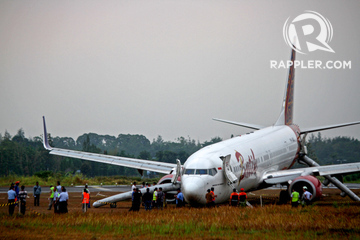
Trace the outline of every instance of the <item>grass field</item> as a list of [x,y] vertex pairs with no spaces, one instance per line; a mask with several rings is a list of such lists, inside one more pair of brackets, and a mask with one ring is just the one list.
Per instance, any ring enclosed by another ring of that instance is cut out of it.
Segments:
[[[173,205],[169,205],[163,210],[154,210],[147,212],[142,209],[138,212],[127,212],[132,202],[126,201],[119,203],[117,208],[111,208],[107,206],[96,209],[92,208],[85,214],[81,212],[81,196],[77,193],[70,193],[69,208],[69,214],[55,215],[52,211],[46,210],[47,206],[46,197],[42,198],[40,207],[33,207],[32,198],[28,199],[28,207],[25,216],[15,215],[11,217],[7,213],[8,207],[0,207],[0,239],[96,239],[360,239],[360,204],[334,202],[327,204],[323,200],[318,204],[304,208],[293,208],[289,205],[274,205],[272,200],[268,200],[265,206],[261,207],[256,204],[256,195],[248,200],[254,203],[255,208],[235,208],[223,205],[211,209],[186,207],[181,209],[176,209]],[[0,194],[0,204],[6,202],[6,194]],[[336,199],[335,195],[327,198],[332,200]],[[92,200],[101,199],[93,196]]]

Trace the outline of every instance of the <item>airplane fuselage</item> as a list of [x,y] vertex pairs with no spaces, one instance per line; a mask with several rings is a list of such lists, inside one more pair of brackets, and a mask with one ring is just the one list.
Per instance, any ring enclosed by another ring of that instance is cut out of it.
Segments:
[[[216,196],[215,203],[227,202],[234,186],[238,192],[242,187],[246,191],[253,189],[258,189],[263,181],[262,177],[264,173],[286,169],[292,166],[296,159],[300,149],[299,138],[300,131],[296,125],[289,126],[273,126],[262,129],[246,135],[236,137],[205,147],[191,155],[184,164],[181,177],[182,189],[186,201],[191,204],[206,204],[205,196],[207,189],[214,187]],[[230,186],[225,176],[225,171],[221,157],[231,155],[230,162],[230,171],[236,176],[237,180]]]

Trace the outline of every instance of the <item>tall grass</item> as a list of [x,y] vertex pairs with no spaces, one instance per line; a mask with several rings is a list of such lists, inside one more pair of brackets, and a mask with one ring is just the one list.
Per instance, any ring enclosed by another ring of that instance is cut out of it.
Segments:
[[38,216],[29,214],[22,217],[10,217],[4,214],[0,218],[0,239],[11,239],[12,230],[21,229],[22,235],[28,236],[32,239],[46,236],[55,239],[60,238],[64,239],[76,238],[87,239],[91,238],[112,239],[183,239],[187,238],[196,239],[264,239],[307,239],[311,238],[320,239],[342,239],[347,238],[360,239],[360,206],[344,207],[321,207],[317,206],[305,208],[292,208],[288,206],[280,206],[271,205],[261,208],[235,208],[227,206],[222,206],[211,209],[203,208],[185,208],[181,209],[171,208],[160,210],[133,212],[109,212],[100,214],[95,212],[83,214],[75,212],[64,215],[46,215]]

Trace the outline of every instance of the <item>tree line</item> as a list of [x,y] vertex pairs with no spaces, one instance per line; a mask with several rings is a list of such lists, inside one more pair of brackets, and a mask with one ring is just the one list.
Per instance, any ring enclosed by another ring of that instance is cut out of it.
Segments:
[[[79,172],[90,177],[99,176],[112,176],[116,175],[127,176],[139,176],[138,170],[118,166],[71,158],[52,155],[45,150],[42,144],[42,137],[26,138],[23,129],[20,129],[13,138],[6,130],[4,136],[0,135],[0,176],[6,176],[12,174],[30,176],[43,171],[47,171],[55,173],[72,174]],[[110,155],[151,160],[172,163],[178,158],[183,164],[190,155],[205,146],[221,141],[221,138],[215,137],[208,141],[201,143],[189,138],[180,137],[173,141],[165,141],[160,135],[151,142],[144,135],[120,134],[117,137],[108,135],[100,135],[93,133],[88,133],[80,136],[75,140],[69,137],[53,137],[49,133],[49,141],[51,146],[55,147]]]
[[[90,177],[99,176],[112,176],[116,175],[127,176],[139,176],[138,170],[123,167],[70,158],[51,155],[44,148],[42,144],[42,137],[26,138],[23,129],[19,129],[16,135],[12,136],[6,131],[3,137],[0,133],[0,176],[6,176],[12,174],[31,176],[42,171],[47,171],[59,174],[73,174],[80,171],[81,173]],[[151,141],[142,135],[134,134],[119,134],[117,137],[108,135],[99,135],[95,133],[88,133],[80,136],[75,140],[69,137],[53,137],[49,134],[50,145],[55,147],[96,153],[151,160],[172,163],[178,158],[183,164],[191,154],[208,145],[221,141],[221,138],[215,137],[208,141],[201,143],[190,138],[180,137],[173,141],[164,141],[160,135]],[[311,135],[308,139],[307,144],[309,156],[321,165],[325,165],[356,162],[360,161],[360,143],[357,139],[346,137],[323,138],[320,133],[317,135]],[[353,174],[345,177],[346,180],[353,181],[360,179],[360,174]]]

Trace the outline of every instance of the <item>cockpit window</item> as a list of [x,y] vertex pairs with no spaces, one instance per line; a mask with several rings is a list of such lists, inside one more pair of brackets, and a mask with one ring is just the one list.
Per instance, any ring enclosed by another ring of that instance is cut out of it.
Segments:
[[214,176],[218,173],[217,172],[216,168],[211,168],[213,169],[185,169],[183,173],[183,174],[192,175],[207,175]]
[[208,170],[206,169],[196,169],[196,174],[204,175],[208,174]]
[[209,175],[213,176],[216,175],[217,172],[216,168],[211,168],[213,169],[209,169]]
[[186,169],[184,174],[189,174],[190,175],[194,174],[195,169]]

